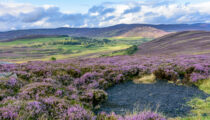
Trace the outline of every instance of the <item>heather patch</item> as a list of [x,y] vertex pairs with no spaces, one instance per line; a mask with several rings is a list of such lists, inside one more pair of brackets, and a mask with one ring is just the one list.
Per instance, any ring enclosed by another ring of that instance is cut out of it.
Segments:
[[[30,62],[21,64],[16,64],[0,65],[0,73],[11,73],[17,77],[7,76],[0,80],[1,85],[0,100],[0,107],[1,105],[0,116],[3,119],[37,119],[35,118],[44,119],[70,119],[75,120],[83,118],[86,120],[93,119],[98,116],[91,111],[100,108],[101,104],[106,101],[108,95],[105,91],[114,86],[126,82],[135,78],[141,78],[145,76],[150,75],[153,73],[158,81],[173,82],[179,84],[183,84],[191,86],[201,84],[203,80],[209,77],[210,73],[209,69],[210,67],[209,60],[209,56],[200,55],[198,56],[192,56],[162,57],[125,56],[108,57],[84,59],[77,59],[58,61],[41,62],[41,61]],[[23,111],[27,108],[35,109],[29,115],[28,111]],[[20,106],[16,106],[15,101],[22,101]],[[108,119],[112,120],[113,115],[108,115]],[[165,91],[159,91],[159,93],[165,93]],[[144,94],[145,98],[150,94]],[[80,115],[78,111],[83,111]],[[149,89],[146,86],[144,90]],[[25,116],[29,116],[29,118],[25,118]],[[10,112],[8,110],[12,108]],[[126,120],[126,117],[122,118]],[[12,114],[5,114],[10,113]]]

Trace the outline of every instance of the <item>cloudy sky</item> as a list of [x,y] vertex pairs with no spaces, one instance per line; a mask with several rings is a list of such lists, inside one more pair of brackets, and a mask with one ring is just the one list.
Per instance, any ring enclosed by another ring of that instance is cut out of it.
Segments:
[[19,29],[42,28],[70,27],[101,27],[124,23],[129,24],[133,23],[148,24],[175,24],[186,23],[190,24],[195,23],[210,23],[210,0],[0,0],[0,31],[15,30]]

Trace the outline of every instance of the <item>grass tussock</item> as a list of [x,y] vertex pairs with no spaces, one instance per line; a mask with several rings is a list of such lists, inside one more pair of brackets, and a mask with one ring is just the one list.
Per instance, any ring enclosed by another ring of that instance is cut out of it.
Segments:
[[207,93],[210,94],[210,79],[206,79],[208,80],[204,80],[202,84],[198,86],[200,90],[202,90]]
[[140,78],[136,78],[132,81],[137,84],[143,84],[141,83],[146,84],[151,84],[156,82],[155,78],[156,80],[156,78],[154,74],[149,74],[151,75],[144,75],[144,76]]

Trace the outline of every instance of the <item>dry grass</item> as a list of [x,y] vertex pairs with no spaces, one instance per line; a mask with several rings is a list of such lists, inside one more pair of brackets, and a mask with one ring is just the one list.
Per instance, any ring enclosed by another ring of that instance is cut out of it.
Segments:
[[136,78],[132,81],[137,84],[142,84],[140,83],[148,84],[155,83],[156,82],[155,78],[156,79],[154,74],[149,74],[151,75],[144,75],[143,77],[137,78]]

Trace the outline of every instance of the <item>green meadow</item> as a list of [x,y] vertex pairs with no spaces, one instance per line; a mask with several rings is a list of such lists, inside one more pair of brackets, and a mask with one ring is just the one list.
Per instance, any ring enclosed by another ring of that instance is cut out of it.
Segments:
[[107,56],[124,55],[129,54],[133,54],[127,50],[133,49],[133,45],[139,45],[144,42],[150,41],[151,39],[139,37],[119,37],[101,38],[97,38],[77,37],[58,36],[56,37],[34,38],[32,39],[21,39],[12,41],[4,42],[0,42],[0,61],[6,61],[20,63],[28,61],[43,60],[50,60],[54,56],[57,60],[61,59],[80,58],[104,56]]

